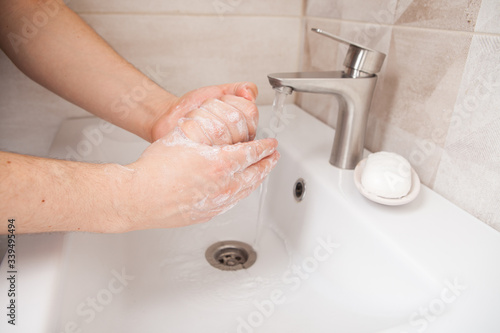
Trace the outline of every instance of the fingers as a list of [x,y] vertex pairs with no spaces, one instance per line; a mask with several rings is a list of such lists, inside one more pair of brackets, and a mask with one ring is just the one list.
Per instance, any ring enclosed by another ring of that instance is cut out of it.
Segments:
[[265,139],[221,147],[224,154],[221,154],[222,159],[231,164],[232,173],[240,172],[252,165],[269,156],[275,152],[278,144],[277,140],[269,138]]
[[[207,144],[219,145],[243,142],[254,139],[258,120],[258,110],[254,103],[258,93],[257,86],[250,82],[239,82],[201,88],[190,92],[180,98],[168,112],[169,119],[173,119],[177,122],[184,118],[192,118],[182,125],[186,135],[194,141]],[[156,140],[169,132],[171,122],[167,121],[162,117],[157,123],[152,131],[152,140]],[[211,137],[210,128],[205,126],[214,126],[214,138]],[[194,121],[198,124],[189,123]],[[203,108],[204,112],[198,109]]]
[[[244,124],[248,134],[248,140],[252,140],[255,138],[259,117],[258,109],[254,103],[247,100],[241,97],[234,96],[230,95],[225,95],[221,97],[221,101],[232,107],[234,111],[235,110],[239,112],[238,114],[230,111],[229,115],[233,118],[232,124],[243,126]],[[238,115],[240,118],[235,119]],[[241,140],[237,142],[241,142]]]
[[276,151],[258,162],[241,171],[234,174],[232,178],[231,182],[228,186],[228,191],[225,193],[231,193],[228,197],[228,199],[223,210],[224,211],[230,208],[239,201],[252,193],[264,180],[276,165],[280,157],[280,153]]
[[276,164],[276,163],[279,158],[279,153],[275,151],[275,153],[243,171],[234,175],[232,181],[227,190],[225,195],[220,195],[217,199],[217,203],[214,207],[214,216],[223,213],[231,208],[241,200],[245,198],[258,188],[269,174]]
[[211,146],[215,145],[214,141],[208,134],[205,130],[204,126],[202,121],[198,121],[192,118],[181,118],[178,123],[179,127],[188,139],[194,142],[206,145]]
[[261,184],[275,166],[281,155],[275,150],[272,154],[244,169],[233,174],[229,183],[226,184],[224,188],[216,197],[211,200],[212,206],[211,213],[211,217],[222,213],[232,208],[235,204],[249,195]]
[[[147,208],[148,219],[150,227],[184,225],[206,221],[215,216],[229,209],[240,200],[247,196],[258,187],[274,167],[279,159],[279,154],[276,150],[278,142],[274,139],[266,139],[216,147],[187,140],[179,127],[161,140],[158,140],[149,147],[132,167],[134,171],[134,180],[137,184],[137,188],[148,189],[138,191],[142,194],[141,205]],[[172,137],[175,133],[179,133],[180,138]],[[191,124],[196,125],[194,121],[188,120]],[[172,192],[172,187],[177,190]]]
[[205,101],[212,98],[219,99],[225,95],[232,95],[236,96],[241,97],[249,101],[254,102],[258,94],[257,86],[253,83],[249,82],[239,82],[235,83],[231,83],[214,86],[203,87],[190,92],[184,96],[189,96],[188,99],[190,104],[195,107],[199,107]]
[[253,140],[256,134],[256,129],[258,121],[258,110],[254,103],[248,101],[241,97],[226,95],[220,99],[208,99],[198,108],[189,112],[185,115],[186,119],[181,120],[181,127],[188,137],[193,141],[212,145],[222,145],[231,144]]
[[279,152],[275,151],[270,155],[266,157],[234,175],[234,184],[241,186],[241,190],[245,190],[252,191],[257,188],[276,165],[280,157]]
[[223,91],[223,95],[233,95],[244,98],[249,101],[254,102],[258,94],[258,90],[257,86],[253,83],[249,82],[240,82],[236,83],[230,83],[217,86]]
[[[208,144],[209,145],[224,145],[233,143],[233,136],[236,132],[232,133],[230,126],[214,112],[219,106],[213,106],[214,102],[201,106],[197,109],[190,112],[186,115],[186,119],[181,120],[181,127],[186,136],[195,142]],[[223,104],[220,101],[214,104]]]
[[[215,132],[207,134],[213,135],[214,143],[219,145],[226,144],[231,144],[241,142],[249,141],[249,133],[246,118],[240,110],[218,99],[210,99],[201,105],[199,110],[195,111],[201,118],[206,117],[214,123],[214,128]],[[205,128],[208,132],[212,128]],[[252,104],[246,100],[246,103]],[[232,96],[235,98],[241,98]]]

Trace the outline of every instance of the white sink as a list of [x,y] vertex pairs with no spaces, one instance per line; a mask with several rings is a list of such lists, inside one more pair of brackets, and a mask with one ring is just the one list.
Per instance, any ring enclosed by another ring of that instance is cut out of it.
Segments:
[[[14,330],[2,314],[0,332],[29,332],[199,332],[230,333],[270,332],[409,333],[417,332],[442,333],[500,333],[500,234],[424,186],[416,200],[404,206],[384,206],[369,201],[358,192],[353,181],[353,171],[338,170],[328,163],[334,131],[291,104],[287,112],[296,114],[278,135],[281,159],[271,176],[263,213],[265,225],[261,240],[256,244],[259,190],[228,212],[205,224],[176,229],[142,231],[113,235],[78,233],[18,236],[17,255],[18,275],[17,324]],[[85,160],[127,163],[136,159],[147,145],[139,139],[118,129],[101,131],[102,140],[96,131],[102,121],[91,118],[66,121],[53,145],[52,156],[61,158],[76,153]],[[224,240],[237,240],[253,245],[257,252],[257,261],[251,268],[238,271],[221,271],[210,266],[205,259],[205,251],[211,244]],[[8,304],[5,259],[1,265],[0,304]],[[299,203],[293,197],[293,185],[300,177],[306,182],[306,194]],[[271,124],[271,107],[261,107],[261,127]]]

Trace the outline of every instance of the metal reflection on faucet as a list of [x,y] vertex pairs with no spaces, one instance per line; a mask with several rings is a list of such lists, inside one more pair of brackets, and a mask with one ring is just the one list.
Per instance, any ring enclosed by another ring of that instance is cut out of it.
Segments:
[[313,28],[312,30],[324,36],[349,45],[348,51],[344,63],[345,69],[341,71],[277,73],[268,75],[271,86],[275,89],[283,89],[302,92],[338,95],[339,110],[335,137],[330,158],[331,164],[342,169],[354,169],[357,163],[363,158],[364,140],[368,116],[377,78],[377,74],[381,68],[385,58],[385,54],[356,44],[330,34],[322,30]]

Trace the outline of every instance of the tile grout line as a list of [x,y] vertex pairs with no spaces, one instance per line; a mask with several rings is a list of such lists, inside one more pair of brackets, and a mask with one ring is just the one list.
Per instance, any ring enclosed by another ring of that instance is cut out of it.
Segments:
[[215,13],[187,13],[165,12],[110,12],[77,11],[76,12],[79,15],[90,15],[103,16],[107,15],[126,16],[159,16],[182,17],[196,17],[219,18],[221,17],[226,18],[230,17],[239,18],[245,17],[264,18],[286,18],[301,19],[305,17],[301,13],[294,15],[279,15],[251,14],[223,14],[223,15]]
[[[383,23],[362,21],[345,19],[321,17],[319,16],[307,16],[302,13],[297,15],[282,15],[246,14],[225,14],[223,18],[274,18],[279,19],[283,18],[288,19],[299,19],[302,21],[306,21],[310,19],[337,22],[342,23],[342,22],[354,24],[376,25],[389,28],[393,28],[410,29],[431,31],[438,32],[459,33],[476,35],[481,36],[500,37],[500,32],[498,33],[475,31],[471,31],[451,29],[446,29],[427,27],[403,25]],[[207,13],[186,13],[164,12],[105,12],[79,11],[78,10],[77,15],[87,15],[104,16],[108,15],[121,16],[156,16],[185,17],[191,17],[220,18],[220,15],[215,13],[211,14]]]
[[481,32],[460,30],[454,30],[435,28],[414,26],[393,24],[373,22],[360,21],[354,20],[350,20],[334,18],[330,18],[314,16],[308,16],[304,19],[312,19],[326,21],[331,21],[339,23],[345,22],[346,23],[357,24],[376,25],[389,28],[393,28],[410,29],[431,31],[438,32],[459,33],[475,35],[482,36],[487,36],[496,37],[500,38],[500,33]]

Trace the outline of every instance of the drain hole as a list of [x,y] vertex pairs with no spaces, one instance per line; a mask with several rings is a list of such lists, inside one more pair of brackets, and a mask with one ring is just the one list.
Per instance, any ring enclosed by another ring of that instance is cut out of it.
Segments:
[[294,183],[293,193],[295,200],[298,202],[302,201],[305,194],[305,183],[304,179],[300,178]]
[[205,256],[208,262],[214,267],[223,270],[237,270],[250,267],[256,260],[256,254],[252,247],[245,243],[237,241],[223,241],[211,245],[206,251]]
[[224,246],[214,253],[214,258],[217,258],[217,261],[221,264],[229,266],[234,266],[238,264],[243,264],[247,261],[248,255],[247,251],[243,248],[234,247],[230,247]]

